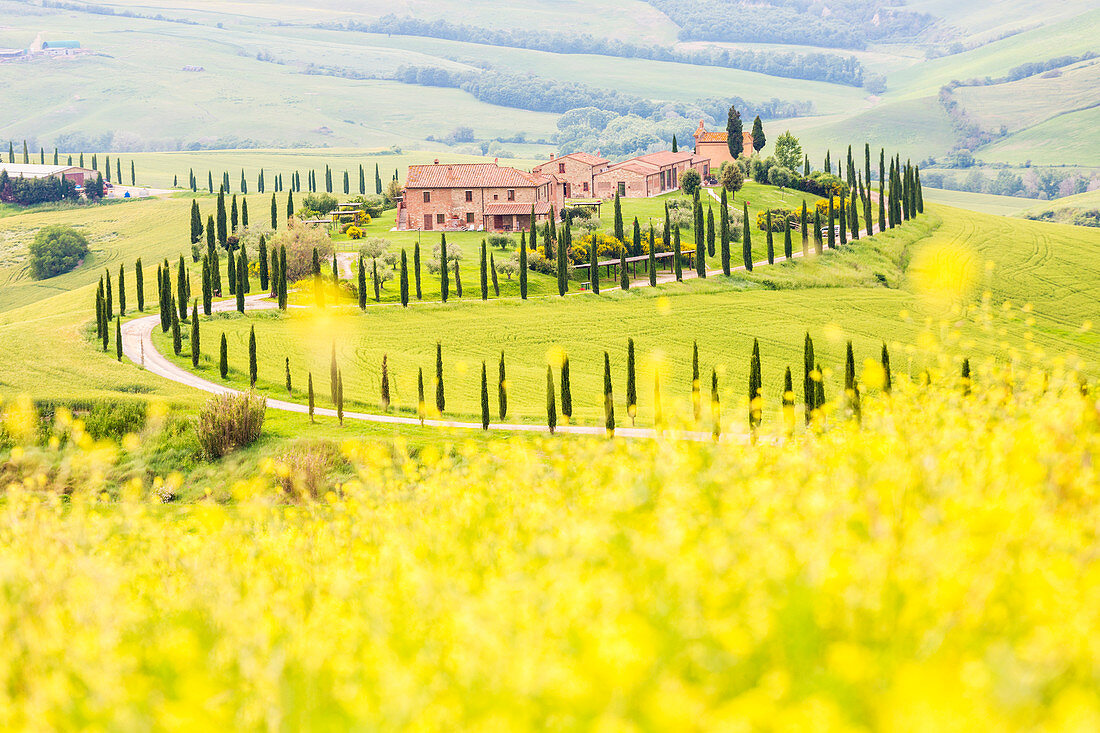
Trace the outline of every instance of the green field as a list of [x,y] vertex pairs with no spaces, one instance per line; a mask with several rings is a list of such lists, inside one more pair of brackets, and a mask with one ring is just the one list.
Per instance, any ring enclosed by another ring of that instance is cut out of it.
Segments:
[[1096,166],[1100,160],[1100,144],[1094,131],[1100,123],[1100,106],[1090,109],[1064,114],[1024,130],[980,149],[977,154],[980,159],[1018,165],[1030,163],[1040,165],[1081,165]]
[[950,190],[925,187],[923,193],[925,201],[945,204],[956,207],[989,214],[1012,215],[1035,205],[1034,199]]

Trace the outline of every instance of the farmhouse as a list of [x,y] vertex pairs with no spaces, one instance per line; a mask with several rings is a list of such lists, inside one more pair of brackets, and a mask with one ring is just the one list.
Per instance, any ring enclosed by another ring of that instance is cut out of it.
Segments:
[[551,160],[533,168],[535,174],[555,176],[560,185],[560,192],[563,199],[593,197],[595,190],[594,175],[605,170],[610,166],[610,160],[584,152],[576,152],[555,158],[551,153]]
[[70,181],[78,187],[82,187],[86,180],[95,180],[98,171],[74,166],[60,165],[22,164],[0,162],[0,171],[5,171],[10,178],[39,178],[54,177]]
[[537,220],[548,220],[560,206],[560,186],[555,178],[492,164],[440,164],[437,159],[434,164],[409,166],[403,197],[397,212],[397,229],[459,231],[463,230],[512,231],[529,228],[532,206]]
[[[711,168],[716,169],[720,167],[723,162],[733,162],[733,157],[730,153],[727,141],[728,133],[724,131],[718,132],[710,132],[705,129],[704,121],[700,120],[698,128],[694,134],[695,142],[695,155],[709,160]],[[742,156],[751,157],[754,153],[752,132],[744,131],[742,137]]]
[[613,198],[617,192],[620,197],[635,198],[651,197],[678,188],[680,174],[689,168],[697,169],[702,177],[706,178],[710,172],[710,160],[688,152],[662,151],[641,156],[613,165],[593,175],[596,194],[599,198]]

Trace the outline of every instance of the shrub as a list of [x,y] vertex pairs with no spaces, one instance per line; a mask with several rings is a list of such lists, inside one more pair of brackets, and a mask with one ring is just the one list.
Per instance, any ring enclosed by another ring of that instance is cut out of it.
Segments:
[[322,261],[331,261],[333,246],[327,232],[321,229],[302,225],[296,217],[292,217],[288,220],[287,227],[278,231],[270,240],[270,246],[275,249],[285,246],[287,250],[287,281],[298,281],[311,276],[313,271],[312,260],[314,247]]
[[[795,210],[780,208],[771,208],[772,222],[772,232],[780,232],[784,231],[784,217],[790,223],[792,230],[796,230],[800,226],[801,216],[801,209]],[[756,224],[757,228],[762,231],[766,231],[767,225],[767,211],[761,211],[757,213]]]
[[679,182],[681,190],[687,195],[692,196],[699,190],[701,183],[701,177],[699,172],[693,168],[688,168],[681,173]]
[[835,175],[821,171],[816,171],[808,177],[797,177],[790,184],[791,188],[823,197],[847,190],[847,183]]
[[593,212],[588,208],[581,206],[577,206],[573,207],[568,207],[563,210],[563,214],[566,214],[572,221],[583,220],[587,220],[593,217]]
[[328,442],[296,444],[276,460],[276,483],[287,497],[302,500],[320,498],[329,475],[332,470],[344,462],[338,447]]
[[517,245],[513,237],[505,234],[490,234],[487,238],[487,243],[490,248],[496,247],[502,250],[515,249]]
[[612,236],[604,233],[595,232],[582,237],[571,249],[569,255],[574,264],[585,263],[589,261],[589,256],[592,243],[596,241],[597,259],[602,260],[619,257],[623,249],[623,244]]
[[768,182],[772,185],[776,186],[782,189],[790,187],[796,178],[794,173],[790,170],[781,166],[776,166],[771,168],[768,174]]
[[238,448],[248,446],[257,439],[261,432],[266,410],[266,401],[261,397],[249,392],[217,395],[206,402],[201,409],[196,424],[196,433],[204,456],[209,459],[217,459]]
[[385,208],[385,201],[382,195],[370,194],[372,195],[361,195],[353,197],[349,202],[358,204],[360,209],[369,217],[365,222],[369,222],[371,218],[375,218],[381,215]]
[[36,279],[45,279],[69,272],[77,266],[89,252],[88,242],[86,237],[71,227],[60,225],[50,225],[39,230],[29,247],[31,257],[30,268],[32,276]]
[[[542,274],[551,275],[556,273],[556,262],[546,258],[540,250],[528,252],[528,269]],[[518,260],[516,266],[518,272]]]
[[353,225],[348,227],[345,232],[351,240],[358,240],[362,238],[363,234],[363,230],[358,227]]

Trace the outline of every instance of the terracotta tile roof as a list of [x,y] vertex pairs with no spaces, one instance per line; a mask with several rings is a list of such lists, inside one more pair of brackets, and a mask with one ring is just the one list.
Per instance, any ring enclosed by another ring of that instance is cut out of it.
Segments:
[[682,163],[702,162],[704,158],[695,156],[691,151],[672,152],[668,151],[662,151],[636,157],[611,166],[606,172],[612,172],[618,170],[626,170],[645,175],[655,174],[662,168]]
[[477,163],[473,164],[437,164],[409,166],[406,182],[406,188],[520,188],[540,186],[552,182],[547,177],[489,163]]
[[595,174],[598,176],[605,174],[610,174],[616,171],[626,170],[644,175],[650,175],[659,172],[660,166],[636,158],[619,163],[612,166],[605,171]]
[[[487,203],[484,208],[484,213],[488,215],[517,215],[530,214],[532,207],[530,203],[510,202],[496,202],[492,203]],[[535,204],[535,213],[543,215],[550,213],[550,202],[543,201]]]
[[728,132],[705,132],[697,137],[697,142],[720,142],[724,143],[727,142],[728,136]]
[[563,156],[559,156],[558,159],[565,158],[572,158],[580,161],[586,164],[594,166],[606,164],[610,162],[608,159],[604,158],[582,151],[573,153]]

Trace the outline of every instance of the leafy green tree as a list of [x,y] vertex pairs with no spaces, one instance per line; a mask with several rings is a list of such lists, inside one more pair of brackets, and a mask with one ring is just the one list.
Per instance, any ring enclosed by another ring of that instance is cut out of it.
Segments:
[[29,265],[31,276],[35,279],[45,279],[69,272],[85,259],[89,252],[88,240],[82,233],[66,225],[55,224],[43,227],[37,231],[29,247],[30,258]]
[[803,160],[803,150],[798,139],[787,130],[782,134],[778,136],[775,142],[775,156],[780,165],[793,171]]
[[726,128],[727,132],[727,143],[730,154],[735,160],[739,157],[742,151],[743,129],[743,124],[741,120],[740,114],[732,105],[728,111]]
[[683,193],[688,196],[693,196],[699,191],[701,184],[701,177],[697,169],[691,168],[686,168],[680,175],[679,184]]
[[735,163],[733,164],[727,164],[723,166],[719,175],[719,182],[723,192],[729,192],[735,197],[737,192],[743,187],[744,181],[744,173],[739,165]]

